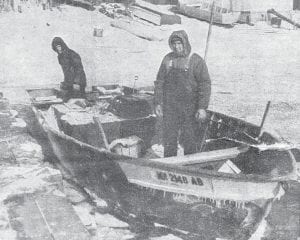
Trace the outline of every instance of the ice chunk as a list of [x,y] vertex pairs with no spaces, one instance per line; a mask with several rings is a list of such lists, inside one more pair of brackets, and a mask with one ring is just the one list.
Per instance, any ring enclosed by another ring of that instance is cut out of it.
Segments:
[[4,200],[11,195],[27,193],[31,193],[43,191],[49,192],[55,189],[62,188],[62,177],[59,171],[51,168],[45,167],[33,166],[35,167],[29,166],[31,167],[3,167],[0,171],[0,181],[2,184],[0,190],[0,201]]
[[124,227],[128,227],[128,224],[125,222],[119,220],[113,216],[108,214],[102,214],[96,213],[96,215],[95,216],[97,225],[104,227],[113,227],[117,228],[117,227],[121,228]]
[[12,122],[12,127],[23,129],[26,128],[27,125],[25,121],[21,118],[15,118],[15,122]]
[[228,160],[219,168],[218,172],[230,173],[235,174],[239,174],[241,171],[232,161]]

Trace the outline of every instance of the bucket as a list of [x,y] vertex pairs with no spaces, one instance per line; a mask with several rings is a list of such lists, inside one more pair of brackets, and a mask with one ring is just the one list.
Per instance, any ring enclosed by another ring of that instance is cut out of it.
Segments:
[[93,36],[98,37],[103,37],[103,29],[101,28],[94,28],[94,31]]
[[277,17],[273,17],[272,19],[271,17],[271,24],[272,26],[276,26],[276,27],[280,28],[282,19]]

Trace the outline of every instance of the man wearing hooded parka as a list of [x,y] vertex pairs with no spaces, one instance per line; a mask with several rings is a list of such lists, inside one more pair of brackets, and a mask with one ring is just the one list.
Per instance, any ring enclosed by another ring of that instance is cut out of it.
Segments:
[[155,111],[157,115],[163,119],[163,133],[164,157],[177,156],[178,137],[180,132],[180,141],[184,149],[184,154],[189,154],[197,152],[198,145],[197,132],[200,123],[206,121],[207,115],[206,110],[208,107],[211,91],[211,81],[205,61],[197,54],[191,54],[191,46],[189,42],[188,37],[184,30],[173,32],[169,39],[169,45],[172,51],[165,56],[159,69],[155,83]]
[[58,55],[58,61],[62,68],[64,75],[64,80],[61,84],[61,89],[66,91],[65,99],[67,100],[70,98],[75,96],[74,88],[73,84],[78,84],[80,88],[80,97],[84,97],[85,93],[86,81],[86,77],[82,63],[81,59],[78,53],[69,48],[63,40],[63,39],[59,37],[55,37],[52,42],[52,48]]

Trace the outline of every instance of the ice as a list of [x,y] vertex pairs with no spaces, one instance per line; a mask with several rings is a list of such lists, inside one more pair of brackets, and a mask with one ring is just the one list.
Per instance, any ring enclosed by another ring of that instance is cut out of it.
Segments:
[[74,205],[73,206],[73,207],[80,219],[82,223],[86,226],[89,231],[95,232],[97,227],[94,215],[91,214],[92,208],[92,206],[87,203],[80,203],[82,204]]
[[[0,186],[1,184],[0,193],[0,202],[5,200],[8,197],[15,194],[32,193],[43,190],[46,191],[52,191],[58,187],[56,186],[62,184],[62,179],[61,175],[59,171],[52,168],[46,167],[36,166],[30,167],[26,166],[22,167],[1,167],[0,172]],[[53,178],[49,178],[50,175]]]
[[21,129],[25,129],[27,126],[26,122],[22,119],[20,118],[15,118],[15,122],[12,122],[12,127],[20,128]]
[[96,213],[95,217],[96,219],[97,225],[103,227],[118,228],[124,228],[128,227],[128,224],[125,222],[119,220],[111,215],[107,214],[102,214]]
[[96,239],[114,240],[121,240],[134,239],[134,234],[132,233],[128,230],[118,229],[113,229],[108,227],[104,227],[102,228],[98,228],[97,233],[97,235]]
[[168,234],[168,235],[160,237],[155,237],[149,238],[152,240],[182,240],[182,238],[177,237],[171,234]]
[[43,151],[42,150],[40,145],[35,143],[29,142],[25,143],[24,143],[20,145],[21,150],[22,150],[26,152],[31,152],[35,153]]

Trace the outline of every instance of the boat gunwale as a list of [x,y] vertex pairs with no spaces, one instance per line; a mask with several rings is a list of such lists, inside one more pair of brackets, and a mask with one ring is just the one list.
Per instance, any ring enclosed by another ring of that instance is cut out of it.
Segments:
[[[220,179],[227,180],[241,181],[243,182],[248,181],[264,183],[269,182],[276,182],[290,180],[289,176],[293,174],[293,171],[284,176],[275,177],[269,176],[264,176],[256,174],[238,174],[238,175],[227,173],[217,172],[209,170],[201,169],[194,170],[191,166],[181,166],[174,164],[169,164],[158,162],[151,161],[151,159],[145,158],[135,158],[123,155],[116,154],[109,151],[103,148],[98,148],[86,143],[80,141],[70,136],[65,134],[61,131],[58,131],[47,124],[46,120],[42,123],[42,127],[46,132],[49,131],[54,134],[68,141],[70,141],[80,146],[80,147],[84,147],[90,150],[98,152],[102,154],[106,154],[109,159],[114,158],[112,161],[123,162],[140,166],[145,167],[158,168],[164,171],[172,171],[176,173],[185,174],[189,174],[197,176],[201,175],[205,177],[216,177]],[[32,107],[36,109],[36,117],[41,117],[43,111],[38,109],[34,106]],[[284,151],[290,151],[289,149]]]
[[[39,88],[35,89],[27,89],[26,91],[31,100],[31,104],[35,114],[37,118],[41,117],[45,119],[42,124],[39,120],[38,122],[42,125],[42,129],[47,132],[47,129],[60,137],[73,142],[82,147],[85,147],[93,151],[96,151],[105,154],[109,155],[108,158],[116,158],[112,161],[119,161],[137,165],[145,167],[150,167],[159,168],[165,171],[172,171],[183,174],[185,173],[197,175],[201,174],[210,177],[216,177],[222,179],[228,179],[238,181],[269,182],[274,182],[291,180],[292,176],[295,175],[296,169],[294,165],[292,171],[285,175],[276,177],[272,176],[266,176],[255,174],[242,174],[234,175],[234,174],[218,172],[209,170],[201,169],[194,170],[191,166],[181,166],[174,164],[169,164],[151,161],[151,159],[145,158],[135,158],[123,155],[116,154],[109,151],[103,148],[98,148],[86,143],[80,141],[66,134],[61,131],[58,131],[48,125],[50,124],[45,125],[46,121],[43,114],[43,110],[39,109],[39,105],[32,102],[33,99],[30,95],[29,91],[44,90],[51,90],[55,91],[58,89],[52,88]],[[258,126],[252,123],[246,122],[245,120],[239,119],[235,117],[229,116],[223,113],[208,110],[209,113],[215,113],[219,116],[232,119],[252,128],[258,128]],[[283,151],[285,151],[289,153],[290,158],[295,161],[292,151],[288,149]],[[269,134],[273,137],[269,132]],[[275,138],[277,141],[279,140]]]

